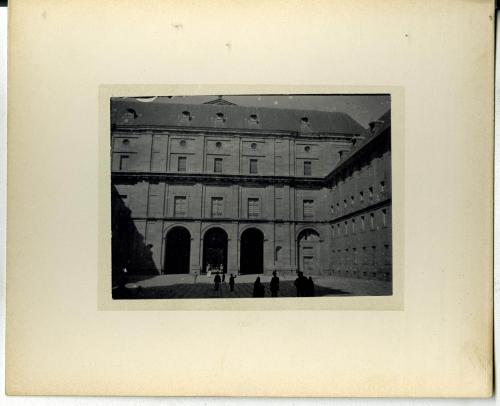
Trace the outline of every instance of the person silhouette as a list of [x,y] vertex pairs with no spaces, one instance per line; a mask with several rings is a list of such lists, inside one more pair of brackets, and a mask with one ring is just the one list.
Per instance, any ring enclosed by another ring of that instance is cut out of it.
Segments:
[[215,277],[214,278],[214,289],[216,292],[219,288],[219,286],[221,282],[221,278],[219,274],[220,273],[216,273]]
[[313,280],[311,276],[307,279],[307,296],[314,297],[315,295],[315,288]]
[[273,276],[271,280],[270,285],[271,296],[276,298],[279,290],[279,277],[277,277],[277,275],[276,271],[273,271]]
[[261,282],[260,281],[260,277],[257,277],[253,287],[253,297],[264,297],[265,293],[265,289]]
[[307,292],[307,286],[308,282],[306,277],[302,274],[304,273],[300,271],[297,272],[298,276],[294,282],[297,292],[297,297],[301,297],[306,296]]
[[235,279],[236,277],[232,274],[230,274],[229,283],[231,293],[233,290],[234,292]]

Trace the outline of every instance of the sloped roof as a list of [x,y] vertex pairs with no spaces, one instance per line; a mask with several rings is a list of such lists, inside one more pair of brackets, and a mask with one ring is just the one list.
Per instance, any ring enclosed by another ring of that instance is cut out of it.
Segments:
[[218,104],[181,104],[153,102],[144,103],[127,99],[111,99],[111,123],[116,125],[139,126],[163,126],[201,128],[216,128],[279,131],[310,133],[334,133],[352,135],[358,135],[366,131],[360,124],[345,113],[310,110],[298,110]]

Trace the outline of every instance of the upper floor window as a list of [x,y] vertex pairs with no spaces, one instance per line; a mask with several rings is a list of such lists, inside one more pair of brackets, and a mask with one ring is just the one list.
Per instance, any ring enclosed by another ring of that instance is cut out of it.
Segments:
[[248,218],[259,218],[260,216],[260,200],[257,198],[249,198],[248,201]]
[[373,187],[369,187],[368,189],[369,191],[369,195],[370,199],[373,199]]
[[361,190],[361,192],[359,192],[360,198],[360,202],[363,202],[364,200],[364,194]]
[[215,158],[214,161],[214,172],[217,173],[222,173],[222,158]]
[[212,197],[211,200],[211,217],[223,217],[224,213],[223,212],[223,198],[221,197]]
[[119,166],[119,170],[123,170],[128,169],[128,165],[130,156],[128,155],[121,155],[120,157]]
[[373,230],[375,227],[375,222],[374,213],[370,213],[370,228]]
[[250,123],[254,124],[258,124],[259,122],[257,114],[251,114],[249,119]]
[[186,216],[187,208],[187,198],[184,196],[176,196],[174,199],[174,216],[177,217],[182,217]]
[[304,200],[303,203],[303,215],[304,219],[312,219],[314,216],[314,200]]
[[258,172],[258,160],[256,159],[250,159],[250,165],[249,172],[252,174],[257,174]]
[[184,172],[186,171],[187,163],[187,158],[185,157],[178,157],[178,166],[177,168],[178,172]]
[[355,201],[354,196],[351,195],[351,205],[354,206]]
[[380,184],[380,192],[383,193],[385,192],[385,181],[381,181]]
[[310,176],[312,172],[311,169],[311,161],[304,161],[304,176]]
[[383,227],[386,227],[387,225],[387,211],[386,209],[382,209],[382,221]]

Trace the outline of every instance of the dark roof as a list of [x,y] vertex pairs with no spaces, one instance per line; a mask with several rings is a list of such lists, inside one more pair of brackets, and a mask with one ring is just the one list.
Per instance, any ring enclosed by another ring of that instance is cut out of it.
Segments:
[[218,104],[181,104],[154,102],[140,102],[127,99],[111,99],[111,123],[116,125],[137,126],[162,126],[202,128],[253,129],[272,131],[283,131],[309,133],[333,133],[353,135],[358,135],[366,131],[360,124],[345,113],[310,110],[298,110]]
[[349,164],[350,161],[364,149],[369,145],[378,140],[386,131],[386,130],[391,128],[391,111],[390,109],[385,113],[377,120],[370,123],[371,127],[373,124],[373,129],[366,129],[362,135],[362,139],[356,143],[356,145],[344,156],[340,160],[332,171],[327,177],[331,178],[332,176],[344,167]]

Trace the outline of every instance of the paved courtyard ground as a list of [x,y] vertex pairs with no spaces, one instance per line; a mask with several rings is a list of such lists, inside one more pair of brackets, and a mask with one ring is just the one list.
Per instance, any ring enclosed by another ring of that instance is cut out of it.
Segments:
[[[216,292],[214,289],[213,276],[209,277],[201,275],[195,279],[193,275],[159,275],[147,277],[137,277],[131,276],[125,287],[113,287],[113,299],[175,299],[210,298],[251,298],[255,279],[259,276],[265,287],[265,297],[272,296],[269,289],[270,275],[242,275],[237,277],[234,289],[231,293],[228,282],[229,276],[226,276],[226,282]],[[320,276],[313,278],[315,287],[315,296],[383,296],[392,294],[392,286],[391,282],[371,280],[365,280],[332,276]],[[295,275],[280,275],[280,288],[279,297],[296,297],[296,290],[294,285]]]

